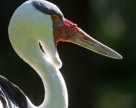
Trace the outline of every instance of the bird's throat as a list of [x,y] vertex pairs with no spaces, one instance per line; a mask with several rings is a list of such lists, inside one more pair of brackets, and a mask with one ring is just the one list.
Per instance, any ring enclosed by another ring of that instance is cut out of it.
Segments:
[[[42,104],[37,108],[67,108],[68,106],[68,97],[66,85],[64,80],[59,70],[60,69],[48,61],[42,52],[41,52],[39,47],[33,45],[33,50],[34,52],[30,55],[34,57],[31,57],[31,59],[27,58],[25,58],[25,60],[30,66],[34,68],[34,70],[38,73],[42,80],[44,86],[45,92],[45,97]],[[32,106],[31,108],[33,108]]]
[[42,79],[45,90],[45,97],[43,102],[39,108],[45,108],[46,105],[46,108],[67,108],[68,106],[68,98],[66,85],[64,80],[59,70],[52,65],[45,60],[47,59],[43,59],[42,63],[40,60],[41,64],[38,67],[36,71],[37,71],[41,78]]

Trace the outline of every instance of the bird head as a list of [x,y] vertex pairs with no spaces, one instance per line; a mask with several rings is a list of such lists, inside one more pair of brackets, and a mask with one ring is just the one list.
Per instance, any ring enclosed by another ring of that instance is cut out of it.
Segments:
[[[33,59],[37,56],[35,56],[41,49],[44,56],[45,55],[46,59],[48,58],[51,63],[56,65],[57,67],[61,67],[61,59],[60,61],[56,48],[57,50],[57,43],[60,41],[66,42],[70,42],[81,46],[97,53],[102,55],[116,59],[120,59],[123,57],[122,56],[110,48],[99,42],[87,34],[75,24],[69,20],[64,17],[64,16],[58,7],[54,4],[50,2],[42,0],[29,0],[20,6],[14,13],[11,19],[9,26],[9,37],[13,47],[18,54],[18,55],[22,57],[25,61],[31,59],[33,54]],[[39,46],[39,47],[36,46],[40,45]]]

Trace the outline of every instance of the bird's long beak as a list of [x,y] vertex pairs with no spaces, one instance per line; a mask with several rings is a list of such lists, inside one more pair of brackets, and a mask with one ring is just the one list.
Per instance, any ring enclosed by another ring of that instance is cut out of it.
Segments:
[[92,51],[105,56],[116,59],[122,59],[123,57],[115,51],[101,43],[96,40],[87,34],[81,29],[78,27],[77,26],[77,25],[66,19],[65,20],[62,26],[57,27],[53,28],[55,29],[54,31],[55,43],[59,42],[57,41],[62,41],[71,42],[75,44],[79,45]]

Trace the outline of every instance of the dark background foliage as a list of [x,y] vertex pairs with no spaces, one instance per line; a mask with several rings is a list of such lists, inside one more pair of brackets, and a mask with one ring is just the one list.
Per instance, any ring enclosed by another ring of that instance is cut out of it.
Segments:
[[[59,43],[58,47],[58,51],[61,59],[63,63],[63,66],[60,70],[66,82],[68,90],[69,96],[69,108],[136,108],[136,62],[135,64],[136,58],[136,41],[136,11],[135,0],[64,0],[49,0],[56,4],[62,11],[65,17],[76,23],[85,31],[93,37],[114,49],[124,56],[124,60],[115,60],[101,56],[78,46],[74,45],[70,43]],[[7,30],[10,19],[15,9],[26,0],[2,0],[0,10],[0,70],[0,74],[6,77],[11,81],[20,87],[25,93],[32,101],[36,105],[40,105],[44,97],[43,96],[44,92],[41,80],[40,79],[36,72],[32,69],[24,62],[19,58],[13,50],[9,41],[8,36]]]

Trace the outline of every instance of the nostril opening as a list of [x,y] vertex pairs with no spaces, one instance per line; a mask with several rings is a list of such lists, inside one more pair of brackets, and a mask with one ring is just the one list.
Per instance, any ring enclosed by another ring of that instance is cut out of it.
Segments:
[[44,53],[45,55],[44,47],[40,41],[39,43],[39,47],[43,54]]

